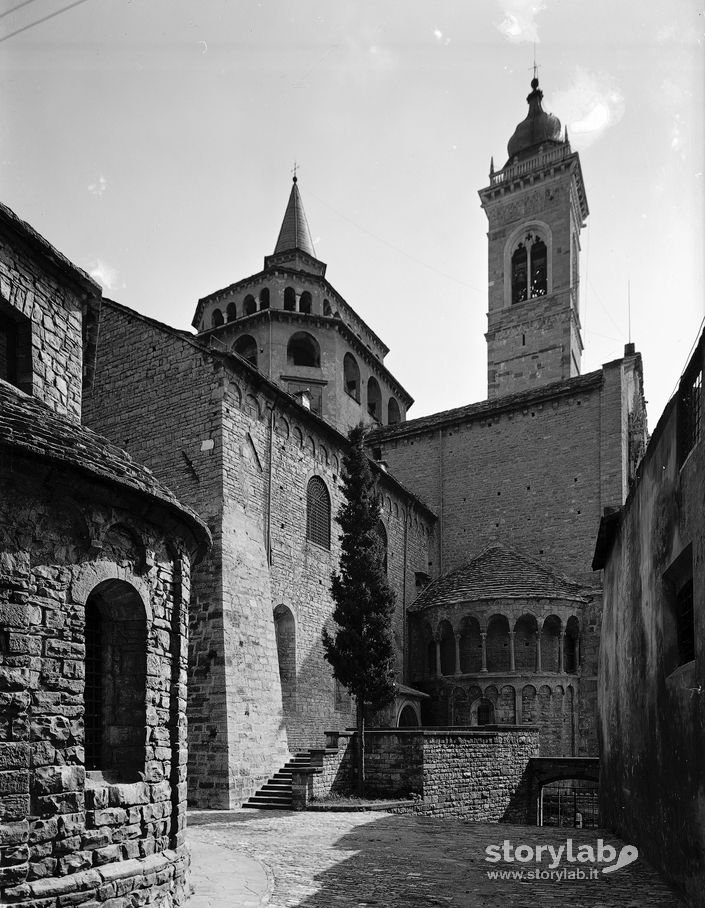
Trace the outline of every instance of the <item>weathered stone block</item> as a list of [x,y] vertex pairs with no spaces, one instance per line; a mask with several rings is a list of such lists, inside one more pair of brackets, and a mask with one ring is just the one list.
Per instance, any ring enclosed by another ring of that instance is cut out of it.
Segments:
[[0,825],[0,845],[13,845],[29,841],[29,825],[28,820],[24,819],[18,822]]

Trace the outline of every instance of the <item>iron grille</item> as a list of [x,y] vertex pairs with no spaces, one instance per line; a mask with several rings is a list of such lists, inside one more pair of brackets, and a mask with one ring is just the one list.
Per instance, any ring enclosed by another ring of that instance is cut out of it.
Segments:
[[307,539],[325,548],[330,549],[330,530],[331,510],[330,497],[326,486],[321,478],[314,476],[309,482],[307,492],[307,522],[306,533]]

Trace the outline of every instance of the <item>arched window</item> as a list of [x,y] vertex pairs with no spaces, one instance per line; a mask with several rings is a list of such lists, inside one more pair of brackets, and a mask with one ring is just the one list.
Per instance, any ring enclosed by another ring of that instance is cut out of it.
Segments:
[[320,367],[320,348],[318,343],[312,335],[306,332],[296,332],[291,337],[288,343],[287,350],[287,361],[289,365],[309,367]]
[[394,397],[390,397],[388,404],[388,425],[394,425],[400,423],[401,419],[400,409],[398,403]]
[[451,625],[447,620],[443,620],[440,624],[439,629],[441,669],[441,675],[448,676],[454,674],[456,669],[455,660],[456,651],[455,648],[455,636]]
[[383,523],[380,519],[376,526],[376,532],[379,539],[382,553],[382,558],[383,568],[386,574],[388,567],[388,539],[386,530]]
[[259,306],[260,310],[264,310],[270,308],[270,293],[269,289],[265,287],[260,290],[259,295]]
[[560,619],[555,615],[549,615],[544,621],[542,631],[541,647],[542,653],[542,670],[548,672],[558,672],[560,669],[561,623]]
[[313,476],[309,481],[307,489],[307,507],[306,536],[308,540],[330,550],[330,537],[331,505],[330,496],[324,481],[319,476]]
[[295,291],[293,287],[286,287],[284,293],[284,310],[292,312],[296,311],[296,295]]
[[419,722],[416,712],[412,706],[407,703],[400,712],[398,723],[398,727],[419,727]]
[[502,615],[494,615],[489,620],[487,625],[486,648],[487,668],[489,672],[510,671],[509,628],[508,618]]
[[85,763],[87,771],[101,770],[110,780],[137,781],[145,763],[146,688],[147,674],[147,622],[143,603],[133,586],[121,580],[108,580],[99,584],[88,597],[85,608],[85,674],[84,695]]
[[310,292],[305,291],[300,295],[299,306],[299,312],[306,314],[311,314],[312,310],[312,297]]
[[476,618],[466,615],[461,621],[459,646],[460,656],[460,672],[465,673],[476,673],[482,670],[482,647],[480,626]]
[[546,295],[548,287],[548,256],[547,247],[541,236],[530,231],[518,241],[511,257],[511,298],[513,304],[524,302],[528,299]]
[[233,351],[252,364],[257,367],[258,354],[257,341],[250,335],[241,335],[234,343],[232,347]]
[[275,606],[274,613],[275,631],[283,705],[286,712],[295,710],[296,700],[297,674],[296,667],[296,633],[295,620],[292,612],[285,604]]
[[374,377],[370,377],[367,388],[367,405],[368,413],[376,420],[381,421],[382,414],[381,397],[381,393],[379,385],[377,381]]
[[226,311],[227,321],[230,322],[236,320],[237,314],[236,305],[234,301],[228,304]]
[[224,318],[221,310],[217,308],[212,313],[211,323],[212,327],[218,327],[224,324]]
[[332,315],[332,311],[330,303],[328,299],[323,299],[323,315],[329,317]]
[[244,315],[249,315],[254,314],[257,310],[257,305],[253,295],[249,294],[245,298],[243,302],[243,307]]
[[575,616],[571,616],[566,623],[566,628],[564,638],[564,671],[571,674],[576,673],[579,667],[579,629],[578,622]]
[[537,636],[538,628],[536,618],[532,615],[527,614],[520,617],[515,624],[515,667],[517,671],[528,671],[532,672],[536,670]]
[[351,353],[346,353],[343,362],[343,370],[345,391],[359,403],[360,401],[360,371],[357,362]]
[[482,726],[492,724],[494,723],[494,708],[493,703],[489,700],[484,698],[479,701],[477,708],[477,725]]

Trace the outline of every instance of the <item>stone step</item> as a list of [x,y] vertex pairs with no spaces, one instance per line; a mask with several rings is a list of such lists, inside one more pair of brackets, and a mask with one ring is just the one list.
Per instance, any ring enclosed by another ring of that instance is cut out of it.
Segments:
[[292,775],[294,770],[312,766],[310,752],[302,752],[296,754],[279,770],[251,797],[241,806],[245,808],[262,809],[292,809]]

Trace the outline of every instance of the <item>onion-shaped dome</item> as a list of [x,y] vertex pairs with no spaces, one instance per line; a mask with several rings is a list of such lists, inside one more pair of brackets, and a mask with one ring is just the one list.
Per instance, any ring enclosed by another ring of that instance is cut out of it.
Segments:
[[531,83],[532,90],[527,99],[529,110],[527,117],[518,125],[509,141],[507,148],[510,162],[514,157],[525,158],[534,153],[541,144],[561,144],[561,122],[556,116],[543,110],[542,105],[543,92],[539,88],[539,81],[535,76]]

